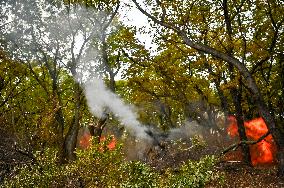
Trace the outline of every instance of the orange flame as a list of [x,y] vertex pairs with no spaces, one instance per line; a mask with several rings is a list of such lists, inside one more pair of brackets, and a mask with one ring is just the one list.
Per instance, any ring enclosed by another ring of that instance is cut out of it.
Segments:
[[[252,164],[253,166],[262,165],[273,164],[275,161],[276,146],[274,142],[271,134],[269,134],[265,139],[258,143],[253,145],[250,145],[250,151]],[[257,140],[263,135],[267,133],[268,129],[262,117],[261,117],[248,121],[244,122],[245,130],[247,136],[249,140]],[[238,132],[238,128],[236,119],[233,115],[228,117],[229,125],[227,131],[230,137],[234,137],[239,136]]]
[[[80,148],[85,149],[89,148],[91,144],[91,137],[92,137],[89,132],[84,132],[82,136],[81,136],[79,140],[79,144]],[[116,146],[116,140],[114,136],[112,134],[110,142],[107,144],[107,148],[110,150],[113,150]],[[104,142],[106,141],[106,137],[105,136],[101,136],[100,138],[100,142]]]
[[[113,150],[115,148],[116,144],[116,140],[114,136],[112,134],[110,142],[107,144],[107,148],[110,150]],[[106,137],[102,136],[101,138],[100,136],[100,142],[105,142],[106,141]]]
[[91,136],[89,132],[84,132],[82,136],[80,136],[79,143],[80,148],[85,149],[89,148],[89,147],[91,143]]

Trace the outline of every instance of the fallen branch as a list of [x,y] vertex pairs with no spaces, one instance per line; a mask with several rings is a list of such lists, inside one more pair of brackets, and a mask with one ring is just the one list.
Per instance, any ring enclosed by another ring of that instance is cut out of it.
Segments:
[[230,146],[221,152],[220,156],[221,156],[228,152],[232,150],[234,151],[240,147],[240,146],[245,145],[252,145],[256,144],[260,142],[267,137],[270,133],[270,131],[267,131],[267,133],[263,135],[258,139],[254,141],[241,141]]
[[16,142],[13,148],[14,150],[14,151],[30,159],[32,164],[39,165],[39,164],[36,158],[32,152],[31,151],[23,150],[22,148],[18,147],[18,145]]

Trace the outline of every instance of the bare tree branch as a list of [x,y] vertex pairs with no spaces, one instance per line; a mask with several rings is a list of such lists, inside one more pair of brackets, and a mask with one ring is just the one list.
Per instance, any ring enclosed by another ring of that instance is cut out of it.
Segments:
[[266,131],[268,132],[263,135],[258,139],[254,141],[241,141],[230,146],[221,152],[220,156],[221,156],[230,151],[238,149],[238,147],[242,146],[243,145],[253,145],[258,143],[265,139],[269,134],[270,136],[270,131]]

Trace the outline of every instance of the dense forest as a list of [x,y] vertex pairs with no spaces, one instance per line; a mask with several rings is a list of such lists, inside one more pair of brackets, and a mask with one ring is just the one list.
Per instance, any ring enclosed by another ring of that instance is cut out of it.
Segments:
[[[284,3],[280,0],[138,0],[0,0],[0,187],[163,187],[283,187],[284,165],[284,15]],[[133,22],[141,22],[142,14],[148,20],[141,28]],[[138,17],[129,18],[129,11],[136,11]]]

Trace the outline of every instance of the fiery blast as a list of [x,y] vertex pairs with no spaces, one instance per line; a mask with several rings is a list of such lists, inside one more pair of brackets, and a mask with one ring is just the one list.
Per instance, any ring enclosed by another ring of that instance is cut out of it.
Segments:
[[[276,146],[271,134],[270,133],[267,137],[258,143],[253,145],[250,145],[250,151],[252,164],[253,166],[266,165],[272,164],[275,162],[276,158],[275,154],[276,152]],[[249,121],[244,122],[245,130],[247,136],[249,140],[257,141],[260,137],[268,132],[268,129],[262,117],[258,117],[260,118],[256,118]],[[229,122],[229,125],[227,129],[228,134],[232,138],[238,137],[239,136],[238,132],[238,128],[236,119],[233,115],[228,118]]]
[[[85,128],[81,129],[79,134],[78,137],[78,146],[82,149],[86,149],[90,147],[91,145],[91,139],[92,137],[90,133],[87,129],[88,128]],[[116,140],[113,134],[109,137],[111,138],[110,140],[106,140],[106,137],[104,136],[101,137],[100,140],[101,143],[106,142],[107,142],[106,146],[109,150],[113,150],[116,146]]]

